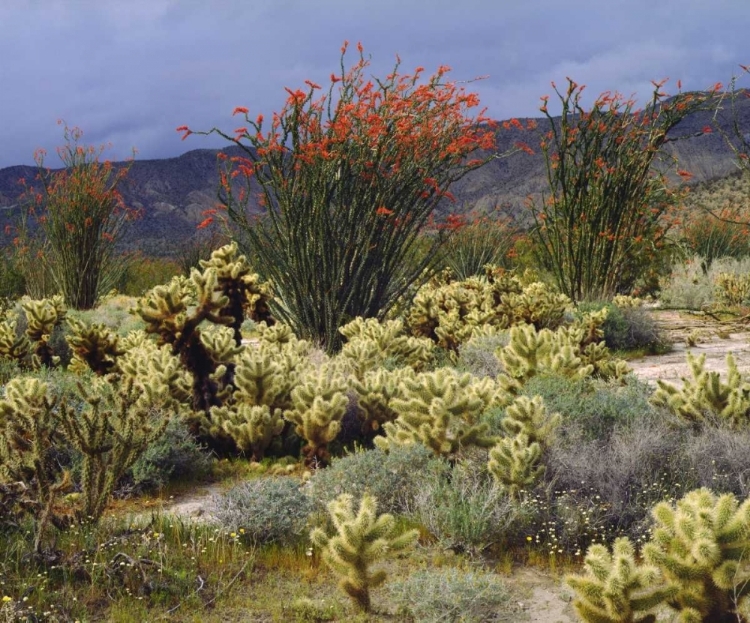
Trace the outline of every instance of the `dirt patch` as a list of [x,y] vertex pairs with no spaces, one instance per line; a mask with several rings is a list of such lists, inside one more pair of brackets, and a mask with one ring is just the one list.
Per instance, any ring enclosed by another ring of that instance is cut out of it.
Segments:
[[519,599],[518,608],[525,616],[525,620],[531,623],[573,623],[578,620],[572,606],[572,591],[565,586],[563,582],[532,568],[523,567],[514,571],[512,575],[507,579],[508,584],[518,594],[526,596]]

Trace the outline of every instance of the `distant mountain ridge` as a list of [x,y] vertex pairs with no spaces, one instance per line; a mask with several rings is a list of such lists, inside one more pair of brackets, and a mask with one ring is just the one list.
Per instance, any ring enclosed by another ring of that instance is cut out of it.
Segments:
[[[144,216],[129,227],[125,242],[128,247],[137,248],[148,254],[159,255],[167,254],[194,235],[196,225],[204,218],[203,211],[216,206],[219,177],[216,157],[220,150],[228,153],[239,152],[239,148],[230,145],[227,149],[195,149],[173,158],[134,161],[129,172],[126,185],[121,189],[127,205],[140,209]],[[544,160],[538,148],[540,138],[550,127],[546,118],[537,118],[536,130],[499,129],[497,135],[498,154],[507,151],[518,141],[525,141],[535,152],[534,156],[521,152],[505,158],[497,159],[471,173],[455,184],[451,189],[457,200],[455,204],[438,206],[441,211],[463,212],[473,208],[484,209],[502,206],[510,213],[523,219],[524,201],[529,194],[536,195],[546,190]],[[726,176],[735,170],[735,157],[718,131],[713,133],[669,143],[668,148],[678,159],[681,168],[693,173],[695,181],[705,181]],[[34,179],[37,169],[31,166],[11,166],[0,170],[0,247],[10,241],[2,232],[18,216],[20,188],[19,178]],[[713,112],[705,111],[690,115],[671,132],[673,136],[693,135],[712,122]],[[750,99],[743,98],[738,102],[737,111],[740,127],[750,133]],[[720,126],[731,136],[731,118],[728,110],[724,110],[716,117]],[[520,119],[525,127],[528,120]]]

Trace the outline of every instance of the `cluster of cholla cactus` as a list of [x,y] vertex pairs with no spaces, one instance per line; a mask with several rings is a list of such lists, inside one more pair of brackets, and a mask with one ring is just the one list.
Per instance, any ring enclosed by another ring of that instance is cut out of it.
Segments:
[[355,377],[350,380],[350,385],[356,395],[356,410],[362,425],[363,435],[369,436],[378,431],[388,422],[392,422],[400,415],[392,405],[393,400],[403,397],[402,382],[407,379],[414,379],[415,374],[412,368],[403,368],[391,371],[382,368],[365,372],[361,379]]
[[488,425],[481,421],[481,414],[490,406],[496,404],[498,393],[495,382],[487,378],[479,380],[467,373],[462,375],[450,368],[441,368],[435,371],[404,378],[400,384],[400,396],[390,400],[389,407],[399,415],[395,420],[385,422],[383,426],[386,435],[375,439],[376,445],[386,450],[392,445],[406,445],[421,443],[440,456],[454,456],[463,448],[470,446],[490,447],[496,439],[488,434]]
[[308,467],[319,467],[327,465],[330,459],[328,444],[335,440],[341,429],[341,422],[349,404],[347,378],[336,366],[333,362],[327,362],[318,369],[308,371],[291,392],[292,408],[284,413],[285,418],[294,425],[296,433],[308,443],[301,449]]
[[581,619],[588,623],[655,623],[656,617],[653,611],[661,604],[670,599],[677,593],[677,587],[664,584],[660,571],[656,566],[638,564],[635,558],[635,549],[627,537],[614,540],[611,555],[606,546],[599,544],[592,545],[588,550],[584,562],[585,573],[581,575],[572,575],[567,577],[567,582],[576,592],[577,596],[573,603],[576,611]]
[[740,504],[732,494],[718,496],[707,489],[699,489],[688,493],[674,505],[662,501],[652,511],[655,524],[651,537],[642,550],[646,565],[635,563],[633,547],[625,537],[617,541],[611,558],[603,546],[593,545],[586,556],[586,573],[582,576],[570,576],[568,581],[578,594],[573,604],[583,620],[589,622],[610,621],[614,622],[655,621],[654,609],[661,605],[675,612],[676,620],[692,623],[722,623],[750,621],[750,562],[747,555],[750,550],[750,498]]
[[381,558],[406,549],[414,545],[418,538],[418,531],[412,530],[398,534],[394,517],[389,514],[377,515],[377,500],[367,493],[363,496],[358,510],[355,515],[353,497],[348,494],[343,494],[327,505],[336,532],[330,536],[319,527],[310,532],[313,544],[323,550],[323,561],[341,578],[340,587],[354,602],[359,609],[366,612],[371,610],[370,591],[383,584],[387,577],[383,570],[373,571],[371,566]]
[[140,352],[147,374],[118,377],[92,378],[87,387],[78,382],[77,391],[80,404],[70,404],[54,395],[48,385],[34,378],[20,377],[12,380],[5,386],[5,396],[0,402],[0,475],[4,481],[20,481],[33,491],[34,503],[31,508],[36,520],[35,548],[39,550],[44,535],[51,521],[58,526],[59,520],[54,514],[55,501],[71,485],[70,474],[60,468],[54,456],[55,448],[62,444],[73,448],[81,454],[80,497],[79,515],[82,520],[96,521],[100,518],[117,482],[151,443],[163,433],[171,413],[176,412],[176,404],[167,386],[167,378],[159,372],[159,350]]
[[500,486],[511,498],[518,498],[521,491],[530,489],[538,480],[546,469],[540,463],[542,455],[561,419],[560,413],[549,415],[541,397],[537,396],[532,399],[521,396],[506,408],[506,413],[501,425],[505,434],[489,453],[488,469]]
[[0,322],[0,358],[13,360],[26,368],[53,367],[59,363],[59,357],[54,355],[49,343],[53,330],[61,325],[66,315],[66,310],[62,296],[57,295],[47,299],[27,300],[21,303],[26,322],[26,328],[23,334],[19,335],[17,329],[19,319],[12,314],[6,314],[6,318]]
[[498,268],[488,265],[483,276],[471,277],[463,281],[453,281],[450,273],[443,273],[419,290],[407,315],[407,323],[415,335],[426,337],[445,349],[456,351],[461,344],[470,338],[479,327],[491,326],[503,329],[517,324],[526,323],[539,328],[555,328],[563,322],[565,313],[571,306],[570,300],[542,283],[536,282],[524,286],[520,279]]
[[102,376],[112,373],[116,368],[118,358],[126,352],[119,346],[120,339],[117,334],[103,324],[89,324],[81,320],[69,318],[68,323],[70,333],[66,336],[66,340],[74,355],[67,369],[72,372],[80,372],[86,370],[92,370],[97,376]]
[[[192,269],[190,280],[196,299],[194,307],[189,304],[191,293],[180,281],[173,281],[167,286],[157,286],[139,301],[135,311],[145,321],[147,333],[156,335],[160,344],[168,344],[193,377],[192,404],[194,411],[208,413],[213,406],[221,406],[221,394],[231,382],[233,358],[241,351],[239,329],[247,310],[254,319],[270,320],[267,313],[268,286],[258,284],[257,276],[251,273],[244,256],[237,256],[237,246],[233,244],[221,248],[214,252],[209,260],[203,262],[203,270]],[[217,332],[211,334],[200,327],[205,322],[230,328],[233,345],[227,340],[227,333]]]
[[272,297],[272,288],[268,282],[261,283],[259,275],[252,272],[244,255],[238,255],[238,248],[235,241],[214,251],[208,260],[201,260],[200,264],[204,271],[212,269],[216,271],[217,291],[226,298],[226,305],[220,311],[220,316],[233,318],[229,326],[233,329],[236,345],[240,344],[242,339],[240,328],[245,318],[272,325],[274,321],[269,308],[269,303]]
[[375,319],[364,319],[359,317],[338,330],[347,340],[339,356],[349,360],[354,368],[355,375],[360,378],[368,371],[377,369],[389,360],[396,367],[408,366],[418,371],[424,368],[432,359],[434,344],[431,340],[406,335],[402,320],[391,320],[380,322]]
[[665,407],[681,417],[697,425],[709,419],[722,421],[734,428],[746,427],[750,422],[750,382],[742,376],[731,353],[726,356],[727,370],[726,382],[723,381],[719,372],[710,372],[705,369],[705,354],[697,357],[688,352],[687,359],[691,370],[692,378],[683,378],[683,387],[679,389],[663,381],[658,381],[658,387],[651,399],[654,404]]
[[88,388],[78,382],[78,392],[83,402],[82,408],[63,405],[59,415],[66,439],[82,455],[81,472],[81,519],[87,521],[97,521],[101,516],[118,481],[152,442],[163,434],[174,406],[167,387],[159,375],[153,374],[148,382],[137,382],[130,377],[114,386],[108,379],[94,379]]
[[19,377],[11,380],[5,387],[5,397],[0,400],[0,480],[7,482],[21,482],[31,489],[31,508],[36,520],[34,540],[34,549],[38,552],[50,523],[56,521],[53,512],[55,503],[60,495],[70,484],[70,474],[57,469],[52,450],[60,440],[58,432],[58,398],[50,394],[48,385],[34,378]]
[[604,320],[606,309],[599,312],[587,314],[572,325],[560,327],[554,331],[547,329],[537,330],[533,325],[520,325],[510,328],[510,342],[496,353],[504,368],[504,373],[498,379],[505,391],[516,394],[527,380],[535,376],[545,373],[554,373],[573,378],[581,378],[593,375],[605,378],[620,378],[630,371],[625,361],[612,358],[608,349],[601,339],[601,331],[599,327]]
[[308,364],[305,355],[309,347],[308,343],[295,338],[288,327],[278,324],[269,329],[264,323],[259,343],[255,347],[245,349],[236,361],[233,383],[235,389],[228,398],[223,401],[223,407],[212,407],[207,425],[209,434],[215,437],[222,435],[228,436],[235,444],[239,450],[249,455],[252,460],[260,461],[275,438],[281,434],[285,426],[283,413],[293,408],[292,391],[299,383],[302,375]]

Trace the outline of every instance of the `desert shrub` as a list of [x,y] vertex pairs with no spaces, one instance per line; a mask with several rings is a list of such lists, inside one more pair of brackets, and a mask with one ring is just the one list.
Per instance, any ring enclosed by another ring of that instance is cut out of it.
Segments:
[[408,515],[428,529],[437,539],[440,544],[457,552],[479,553],[491,546],[505,541],[523,525],[523,520],[515,505],[487,473],[484,462],[465,461],[451,468],[448,463],[443,463],[442,468],[424,472],[416,477],[417,489],[413,502],[407,510]]
[[750,441],[750,431],[733,431],[726,427],[707,425],[698,430],[658,412],[615,427],[607,438],[582,440],[576,433],[570,434],[570,423],[565,420],[547,455],[546,485],[539,487],[529,503],[535,511],[534,525],[545,531],[540,544],[549,543],[546,539],[554,533],[555,543],[572,553],[584,550],[592,540],[608,542],[620,535],[642,541],[648,533],[650,508],[659,501],[677,499],[688,489],[704,486],[720,493],[731,493],[744,497],[750,492],[750,457],[744,449]]
[[593,302],[589,303],[581,303],[577,309],[577,315],[606,308],[607,316],[600,328],[604,331],[603,339],[608,348],[623,351],[639,349],[644,349],[652,353],[663,352],[668,346],[667,339],[649,311],[641,307],[621,307],[613,303],[603,302]]
[[21,375],[22,371],[17,361],[0,358],[0,386],[4,385],[13,378]]
[[704,259],[698,255],[672,267],[670,278],[662,280],[659,298],[663,305],[676,308],[699,309],[716,303],[717,286],[719,281],[719,275],[724,274],[740,276],[750,274],[750,258],[746,257],[742,259],[726,258],[717,259],[711,263],[710,267],[706,266]]
[[541,395],[549,412],[559,412],[563,417],[564,425],[560,433],[576,438],[592,439],[602,439],[608,437],[616,425],[625,425],[648,416],[655,416],[660,411],[648,402],[651,391],[649,386],[632,375],[627,377],[622,381],[608,381],[590,378],[576,379],[553,375],[542,375],[529,380],[524,387],[523,394],[530,397]]
[[735,430],[727,426],[705,426],[700,431],[696,431],[687,436],[680,450],[685,466],[685,473],[689,474],[692,487],[705,487],[721,493],[732,493],[743,499],[750,495],[750,458],[746,449],[750,446],[750,429]]
[[495,335],[479,336],[473,338],[463,344],[459,348],[459,354],[455,367],[462,372],[468,372],[479,378],[486,377],[496,378],[503,368],[495,353],[496,350],[507,345],[510,340],[506,332],[502,332]]
[[190,433],[185,422],[174,416],[168,424],[163,436],[151,443],[130,470],[130,476],[137,490],[151,490],[160,489],[173,479],[196,479],[206,476],[211,470],[212,456],[202,448]]
[[182,273],[181,265],[177,260],[166,258],[143,257],[130,258],[119,282],[116,286],[118,291],[128,296],[138,297],[143,296],[146,292],[154,287],[168,282],[174,276]]
[[606,440],[565,439],[562,434],[550,446],[547,457],[547,482],[553,485],[554,491],[547,491],[547,503],[552,510],[550,519],[557,525],[559,542],[569,549],[584,548],[592,541],[609,540],[617,536],[626,535],[636,539],[646,535],[649,509],[657,502],[679,495],[688,484],[680,451],[685,435],[684,429],[671,428],[665,421],[643,418],[626,427],[618,427]]
[[341,494],[348,493],[359,499],[367,490],[378,499],[378,507],[382,512],[393,513],[401,513],[411,504],[419,488],[415,474],[438,468],[441,463],[434,458],[434,454],[420,443],[407,446],[398,446],[387,452],[378,449],[359,451],[344,457],[334,459],[328,468],[316,471],[306,486],[309,495],[321,509]]
[[142,319],[129,311],[136,303],[135,299],[124,295],[113,295],[102,298],[95,309],[83,311],[77,310],[68,310],[68,316],[85,322],[89,324],[102,324],[114,331],[121,336],[125,336],[131,331],[145,328],[145,324]]
[[517,238],[517,232],[507,219],[501,217],[481,216],[470,221],[457,228],[449,238],[442,250],[444,263],[456,276],[459,281],[475,275],[481,275],[484,271],[484,265],[491,264],[507,269],[512,268],[513,248]]
[[497,575],[481,570],[467,570],[452,568],[436,568],[416,571],[404,579],[391,581],[388,590],[390,601],[397,606],[397,613],[423,623],[440,623],[451,622],[476,623],[492,620],[500,620],[500,615],[509,605],[511,596],[506,586]]
[[226,530],[243,535],[244,539],[254,544],[291,544],[305,536],[309,518],[315,509],[314,502],[302,489],[299,481],[289,477],[276,476],[259,478],[246,482],[215,498],[215,517]]

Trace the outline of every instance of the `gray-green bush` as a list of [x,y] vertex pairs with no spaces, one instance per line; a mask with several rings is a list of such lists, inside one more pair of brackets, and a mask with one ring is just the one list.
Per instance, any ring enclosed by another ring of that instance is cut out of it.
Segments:
[[361,450],[346,456],[333,459],[331,465],[323,470],[316,470],[306,486],[309,495],[321,509],[325,509],[327,503],[335,499],[342,493],[349,493],[359,500],[366,491],[378,499],[378,510],[384,513],[402,513],[411,503],[420,488],[414,475],[440,468],[441,462],[435,458],[433,453],[420,443],[411,445],[395,447],[387,453],[379,449]]
[[307,537],[308,521],[315,508],[312,500],[302,489],[299,481],[291,477],[275,476],[248,481],[215,498],[214,503],[214,515],[225,529],[243,535],[244,539],[254,544],[262,545],[274,543],[283,544],[292,544]]

